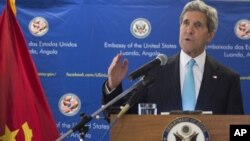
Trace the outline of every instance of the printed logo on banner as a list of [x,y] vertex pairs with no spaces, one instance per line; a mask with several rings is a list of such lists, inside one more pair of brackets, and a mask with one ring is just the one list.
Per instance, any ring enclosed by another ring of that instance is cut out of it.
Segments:
[[134,20],[133,20],[130,27],[131,34],[135,37],[139,39],[143,39],[147,37],[150,34],[151,30],[151,25],[149,21],[147,19],[143,18],[138,18]]
[[186,117],[181,117],[174,120],[169,124],[168,124],[163,133],[163,140],[161,141],[210,141],[209,134],[207,130],[203,124],[198,120],[194,118]]
[[81,107],[81,102],[77,95],[72,93],[67,93],[63,95],[60,99],[58,104],[60,112],[65,115],[68,116],[72,116],[76,115],[79,111]]
[[48,32],[49,28],[49,27],[48,23],[46,19],[42,17],[36,17],[32,19],[29,24],[29,30],[32,35],[37,36],[39,37],[44,35]]
[[237,37],[244,40],[250,39],[250,20],[244,19],[240,20],[235,24],[234,30]]

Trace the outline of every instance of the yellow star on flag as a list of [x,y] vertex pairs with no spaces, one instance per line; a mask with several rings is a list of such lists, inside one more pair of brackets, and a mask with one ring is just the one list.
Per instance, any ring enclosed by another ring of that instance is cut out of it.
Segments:
[[32,131],[29,126],[27,122],[25,122],[22,126],[24,133],[25,137],[25,141],[32,141],[32,137],[33,135]]
[[7,125],[5,127],[5,134],[2,136],[0,136],[0,141],[16,141],[16,139],[15,138],[19,130],[16,130],[11,132]]

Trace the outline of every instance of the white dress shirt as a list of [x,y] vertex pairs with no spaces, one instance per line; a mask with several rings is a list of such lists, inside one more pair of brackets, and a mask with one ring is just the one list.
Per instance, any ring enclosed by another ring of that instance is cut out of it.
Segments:
[[[200,55],[195,58],[193,58],[195,61],[195,65],[194,63],[193,69],[195,85],[195,90],[196,100],[197,100],[201,84],[204,71],[205,61],[206,56],[206,52],[204,49],[204,52],[200,54]],[[187,69],[187,65],[190,59],[192,59],[191,57],[187,55],[184,51],[181,50],[180,55],[180,76],[181,94],[183,90],[183,85],[185,77],[185,76]]]

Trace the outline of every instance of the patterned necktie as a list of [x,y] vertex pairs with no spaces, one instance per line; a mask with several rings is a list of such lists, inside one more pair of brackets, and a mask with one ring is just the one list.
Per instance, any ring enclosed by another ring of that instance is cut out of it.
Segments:
[[195,62],[195,61],[196,60],[192,59],[188,62],[188,66],[184,81],[183,87],[182,100],[183,110],[185,111],[189,110],[187,111],[194,111],[195,109],[196,98],[195,97],[195,85],[193,73],[193,66]]

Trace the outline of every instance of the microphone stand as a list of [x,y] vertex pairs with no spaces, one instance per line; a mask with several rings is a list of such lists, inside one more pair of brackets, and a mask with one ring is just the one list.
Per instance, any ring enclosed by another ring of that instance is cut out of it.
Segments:
[[[78,131],[79,131],[80,141],[84,141],[85,136],[88,131],[89,131],[89,127],[85,125],[81,127],[80,127]],[[85,119],[89,117],[84,114],[86,113],[81,113],[80,116],[83,120],[87,120],[88,119]]]
[[152,79],[145,79],[145,77],[144,77],[141,79],[133,85],[126,90],[110,101],[106,104],[101,106],[98,110],[91,114],[91,116],[83,116],[81,121],[78,124],[68,131],[55,140],[56,141],[61,141],[69,135],[74,132],[78,130],[80,132],[80,136],[83,135],[85,135],[89,128],[84,125],[89,122],[94,118],[100,113],[104,111],[107,108],[125,96],[138,87],[143,86],[145,86],[152,82]]

